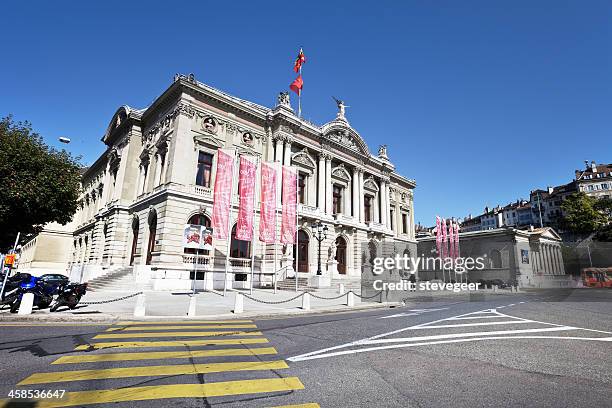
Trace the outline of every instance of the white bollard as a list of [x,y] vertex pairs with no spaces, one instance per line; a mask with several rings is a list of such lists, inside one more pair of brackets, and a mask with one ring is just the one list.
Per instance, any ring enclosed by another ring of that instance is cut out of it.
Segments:
[[311,309],[310,302],[310,294],[307,292],[306,291],[302,297],[302,309],[305,310],[309,310]]
[[350,290],[347,294],[347,306],[350,307],[354,307],[355,305],[354,293],[351,291]]
[[24,295],[23,293],[18,313],[20,315],[31,314],[32,312],[33,307],[34,295],[33,293],[25,293]]
[[343,283],[339,283],[338,289],[338,293],[341,294],[343,294],[345,292],[345,288]]
[[236,292],[235,300],[235,304],[233,312],[234,314],[243,313],[244,309],[244,297],[242,293]]
[[145,294],[143,293],[139,295],[138,294],[134,312],[134,316],[137,317],[144,317],[145,315],[146,303],[145,298]]
[[188,317],[195,317],[196,315],[196,297],[192,295],[190,298],[190,300],[188,312]]
[[498,285],[493,285],[493,291],[496,292],[498,291]]

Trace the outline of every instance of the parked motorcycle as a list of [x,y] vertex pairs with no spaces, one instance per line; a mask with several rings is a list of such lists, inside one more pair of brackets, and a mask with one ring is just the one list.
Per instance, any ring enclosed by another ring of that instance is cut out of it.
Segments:
[[87,283],[67,283],[61,285],[59,289],[57,298],[53,304],[50,308],[50,312],[55,312],[58,308],[65,305],[70,309],[74,309],[80,301],[81,297],[85,295],[87,287]]
[[[18,291],[21,282],[30,279],[31,275],[29,274],[17,273],[6,278],[6,286],[2,293],[2,297],[0,300],[0,305],[5,305],[10,304],[14,301]],[[0,275],[0,291],[4,281],[4,275]]]
[[57,286],[48,284],[43,281],[38,277],[35,277],[27,274],[23,274],[24,277],[19,284],[19,286],[10,301],[10,313],[16,313],[19,309],[23,295],[27,293],[33,293],[34,297],[33,306],[43,309],[49,307],[49,306],[53,300],[53,296],[57,291]]

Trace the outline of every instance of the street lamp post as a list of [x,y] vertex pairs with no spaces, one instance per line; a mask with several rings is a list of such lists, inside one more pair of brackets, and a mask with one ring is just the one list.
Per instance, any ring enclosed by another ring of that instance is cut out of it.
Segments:
[[319,221],[311,225],[311,228],[313,232],[313,235],[318,242],[318,262],[317,275],[322,275],[321,264],[321,242],[327,238],[326,234],[329,227],[325,226]]

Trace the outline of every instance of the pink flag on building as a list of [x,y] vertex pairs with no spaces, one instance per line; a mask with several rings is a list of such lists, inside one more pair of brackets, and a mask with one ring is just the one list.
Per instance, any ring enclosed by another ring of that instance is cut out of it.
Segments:
[[442,237],[441,224],[441,218],[438,216],[436,216],[436,245],[438,254],[441,258]]
[[453,228],[453,220],[451,219],[450,223],[448,226],[449,250],[449,257],[452,259],[456,258],[455,257],[455,252],[454,237],[455,239]]
[[236,239],[244,241],[251,241],[253,237],[254,196],[255,192],[256,167],[256,163],[244,156],[240,156],[239,179],[239,194],[240,200],[239,204],[238,219],[236,229]]
[[448,244],[447,246],[448,239],[446,223],[446,221],[443,217],[441,220],[442,240],[442,258],[444,258],[448,257]]
[[295,243],[297,224],[296,216],[297,204],[297,172],[293,169],[283,165],[282,174],[282,214],[281,237],[281,243],[289,244]]
[[455,256],[457,259],[460,255],[459,248],[459,224],[457,223],[455,223],[454,227],[455,241],[454,239],[455,249]]
[[262,163],[261,170],[261,192],[260,215],[259,236],[259,240],[266,243],[274,243],[276,240],[276,183],[276,170],[273,165]]
[[227,239],[229,234],[228,230],[229,228],[228,222],[231,203],[232,186],[234,165],[234,152],[229,153],[221,149],[218,150],[216,177],[215,181],[213,199],[213,208],[212,219],[213,237],[216,239]]

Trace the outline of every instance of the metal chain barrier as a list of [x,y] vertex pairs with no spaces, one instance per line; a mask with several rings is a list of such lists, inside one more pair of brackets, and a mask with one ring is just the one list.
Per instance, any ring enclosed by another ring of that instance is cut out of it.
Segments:
[[324,300],[333,300],[338,299],[347,295],[348,292],[346,292],[334,297],[329,297],[319,296],[312,293],[309,294],[314,298],[316,298]]
[[270,305],[276,304],[280,304],[289,302],[297,299],[303,296],[305,292],[303,292],[298,295],[292,298],[286,300],[278,301],[266,301],[259,299],[253,297],[244,293],[241,294],[246,298],[259,303],[266,304],[272,304]]
[[88,305],[104,304],[109,303],[120,301],[130,298],[131,298],[144,293],[144,292],[140,291],[142,292],[138,292],[119,298],[101,301],[91,302],[79,302],[79,304]]
[[351,290],[350,292],[351,292],[356,296],[362,299],[370,299],[374,298],[378,296],[383,292],[382,290],[375,294],[375,295],[367,297],[363,296],[360,295],[356,293]]

